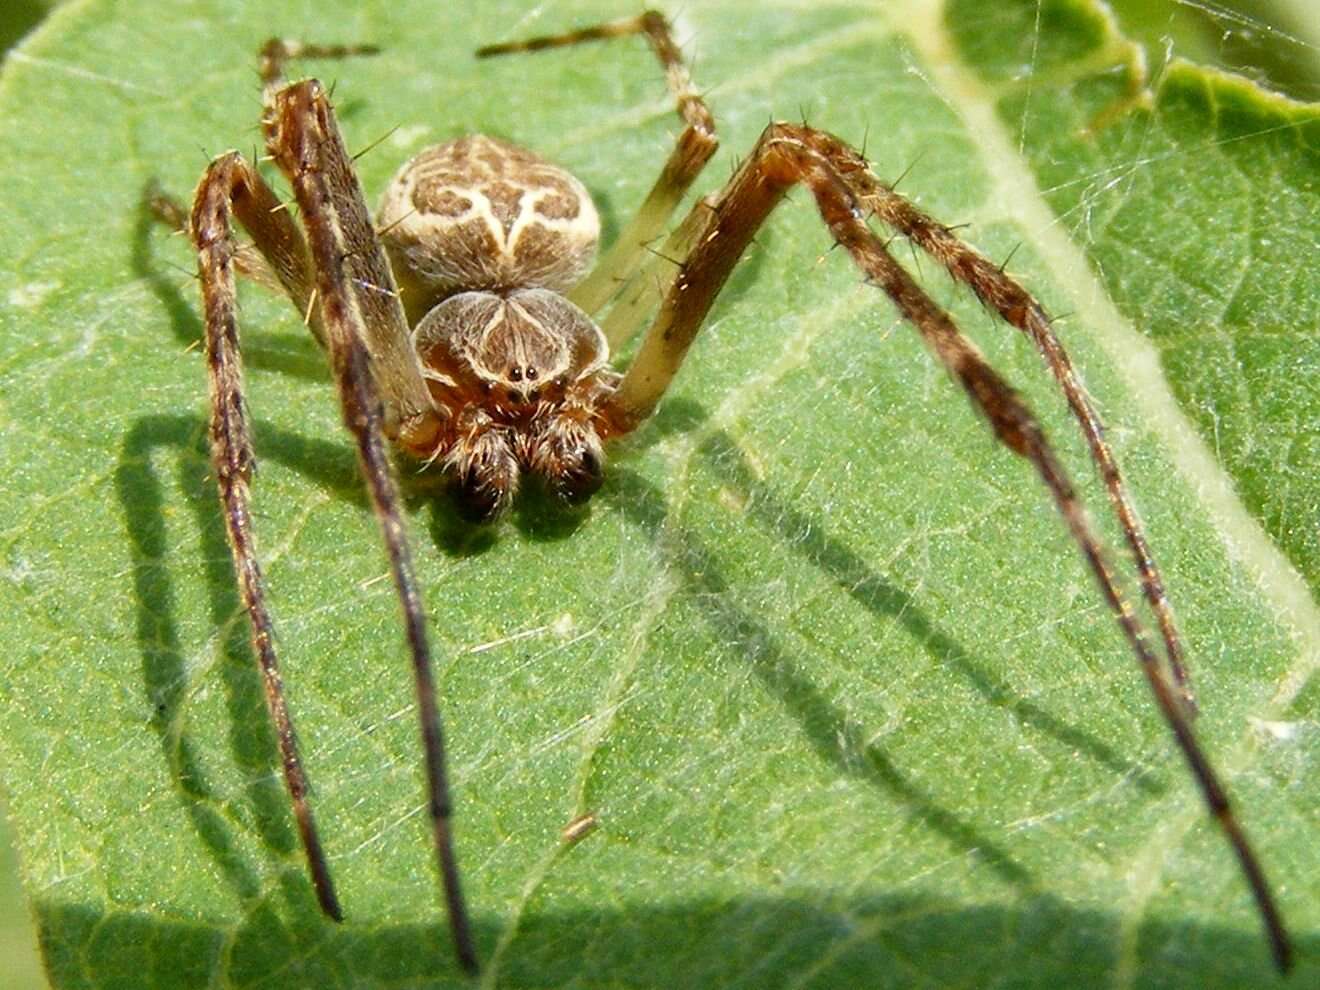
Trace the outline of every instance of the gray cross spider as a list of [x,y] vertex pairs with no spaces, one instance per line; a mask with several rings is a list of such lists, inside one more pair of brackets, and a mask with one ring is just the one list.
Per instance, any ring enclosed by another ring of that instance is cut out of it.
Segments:
[[[322,910],[337,921],[342,915],[317,830],[277,667],[261,572],[253,548],[248,490],[254,458],[243,397],[235,306],[235,274],[284,290],[327,353],[401,599],[416,683],[435,847],[456,955],[465,970],[476,971],[477,957],[451,837],[451,806],[426,627],[384,440],[423,464],[436,464],[453,479],[461,512],[476,520],[494,520],[509,506],[523,474],[532,473],[567,503],[587,500],[603,483],[604,443],[646,422],[662,398],[736,261],[789,188],[805,186],[833,240],[845,249],[870,284],[880,287],[966,393],[1001,443],[1034,464],[1139,662],[1157,703],[1248,881],[1280,971],[1291,966],[1290,942],[1262,869],[1230,807],[1224,788],[1191,731],[1195,705],[1170,604],[1095,410],[1043,308],[1015,280],[872,174],[865,158],[838,138],[804,124],[771,123],[722,190],[701,200],[663,242],[670,217],[717,147],[714,120],[693,84],[665,17],[649,13],[565,34],[482,48],[480,57],[642,34],[662,63],[684,129],[637,216],[593,269],[600,222],[581,182],[529,151],[477,134],[423,150],[393,176],[374,225],[324,87],[313,78],[286,84],[283,67],[290,57],[363,55],[376,49],[269,41],[260,52],[266,149],[291,184],[304,231],[250,163],[233,151],[213,160],[200,182],[190,215],[164,194],[150,200],[159,219],[191,234],[198,253],[210,384],[212,458],[233,558],[309,872]],[[1036,345],[1070,405],[1104,482],[1160,631],[1165,656],[1158,656],[1121,591],[1077,494],[1029,408],[871,231],[873,218],[919,247]],[[609,355],[659,306],[635,358],[622,375],[610,367]],[[590,316],[615,302],[601,326]],[[236,240],[235,219],[253,241]]]

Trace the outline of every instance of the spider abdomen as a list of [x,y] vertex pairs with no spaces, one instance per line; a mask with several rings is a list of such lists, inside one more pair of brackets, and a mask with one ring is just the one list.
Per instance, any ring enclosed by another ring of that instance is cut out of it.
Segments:
[[523,148],[482,135],[471,135],[429,148],[412,158],[393,177],[383,196],[377,223],[412,323],[446,297],[465,290],[503,291],[520,287],[543,287],[562,293],[575,284],[593,263],[599,233],[599,218],[588,192],[577,178]]

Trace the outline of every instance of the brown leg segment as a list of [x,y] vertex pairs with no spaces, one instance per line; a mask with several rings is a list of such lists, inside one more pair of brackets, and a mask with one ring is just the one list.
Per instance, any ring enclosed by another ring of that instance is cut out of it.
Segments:
[[258,53],[258,69],[262,82],[267,104],[279,89],[285,85],[285,66],[290,60],[302,58],[340,58],[377,54],[381,51],[377,45],[310,44],[293,39],[269,38],[262,46]]
[[316,280],[317,298],[347,426],[356,441],[361,466],[386,545],[392,575],[403,608],[417,694],[435,849],[457,957],[464,968],[475,973],[477,960],[452,843],[451,806],[442,733],[424,617],[389,462],[384,451],[384,435],[397,435],[404,444],[415,444],[441,429],[410,341],[394,283],[325,93],[318,82],[310,80],[281,89],[270,101],[265,121],[268,149],[289,180],[306,226]]
[[308,798],[308,783],[301,762],[277,664],[271,620],[265,604],[263,581],[253,542],[249,506],[249,485],[255,461],[244,405],[237,323],[234,258],[236,249],[231,220],[235,215],[258,239],[276,271],[294,269],[282,263],[296,256],[303,242],[286,214],[267,209],[278,201],[256,173],[235,152],[213,161],[199,186],[190,224],[197,249],[206,325],[206,342],[212,411],[210,429],[212,458],[240,592],[252,626],[252,640],[262,677],[267,704],[276,732],[284,775],[317,897],[323,911],[334,920],[343,920]]
[[689,254],[713,204],[713,197],[707,197],[698,204],[673,231],[658,250],[650,249],[651,256],[620,289],[606,316],[599,324],[612,352],[634,336],[654,312],[680,271],[683,259]]
[[1278,968],[1286,972],[1292,961],[1290,941],[1261,868],[1230,807],[1226,792],[1194,737],[1185,708],[1170,685],[1121,591],[1076,493],[1029,409],[945,314],[895,261],[866,223],[871,203],[856,192],[874,179],[860,155],[832,136],[805,126],[772,123],[712,208],[698,205],[709,213],[704,229],[665,298],[635,360],[604,410],[604,436],[628,432],[648,417],[673,378],[729,272],[767,216],[794,184],[807,185],[832,236],[845,248],[869,281],[881,286],[990,423],[999,441],[1035,465],[1139,662],[1162,714],[1176,739],[1210,809],[1228,838],[1256,901]]
[[868,172],[854,173],[849,183],[858,200],[883,222],[904,234],[943,265],[952,277],[967,284],[983,303],[1033,340],[1064,393],[1082,430],[1122,527],[1140,575],[1144,594],[1156,617],[1166,649],[1169,666],[1188,712],[1195,713],[1195,702],[1174,617],[1164,589],[1162,578],[1143,534],[1112,451],[1103,436],[1103,428],[1089,396],[1044,311],[1034,298],[997,266],[957,238],[950,229],[932,219]]
[[665,70],[667,85],[677,104],[677,111],[685,126],[659,177],[638,212],[594,270],[569,293],[569,299],[589,314],[596,314],[635,273],[646,256],[646,248],[663,236],[669,218],[689,187],[718,147],[714,120],[704,100],[694,88],[686,65],[666,17],[655,11],[647,11],[640,15],[557,35],[483,47],[477,51],[478,57],[533,51],[643,33]]
[[[274,271],[252,243],[234,241],[232,261],[236,274],[249,279],[272,291],[285,291],[297,307],[298,303],[294,290],[284,287]],[[191,237],[191,219],[187,208],[177,199],[163,190],[156,180],[151,179],[144,190],[143,201],[156,220],[176,233]],[[311,276],[309,271],[303,273],[302,281],[305,285]],[[301,244],[301,238],[295,227],[293,233]],[[319,338],[319,328],[313,327],[313,333]],[[304,309],[300,313],[306,320],[308,312]]]
[[[361,193],[319,83],[307,81],[270,95],[266,122],[269,147],[291,181],[309,233],[310,251],[287,211],[253,169],[234,152],[214,161],[198,189],[190,226],[199,252],[212,397],[212,450],[235,566],[278,738],[287,783],[318,899],[325,913],[339,921],[342,916],[307,798],[308,790],[278,672],[260,572],[252,540],[248,488],[254,457],[244,409],[235,308],[235,276],[242,250],[233,237],[234,219],[250,233],[265,270],[271,272],[299,309],[310,314],[314,331],[329,350],[347,425],[354,436],[404,612],[417,690],[435,844],[457,956],[466,970],[476,971],[476,956],[459,882],[450,829],[451,810],[441,731],[423,615],[383,439],[386,428],[403,439],[424,439],[440,429],[416,364],[389,271],[374,237]],[[149,201],[163,221],[178,222],[168,199]],[[385,397],[384,416],[376,378]]]
[[270,97],[263,120],[269,154],[291,182],[309,240],[316,273],[314,292],[330,346],[335,342],[331,322],[341,328],[351,323],[370,355],[373,378],[384,405],[386,434],[409,450],[421,449],[429,453],[440,430],[440,413],[434,406],[424,380],[392,274],[366,208],[364,196],[321,85],[312,79],[289,86]]

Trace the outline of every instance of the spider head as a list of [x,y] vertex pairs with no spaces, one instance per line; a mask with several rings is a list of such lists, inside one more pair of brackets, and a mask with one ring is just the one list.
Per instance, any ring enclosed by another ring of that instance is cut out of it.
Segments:
[[543,288],[525,288],[502,293],[484,291],[459,293],[444,300],[421,320],[412,335],[435,405],[446,412],[449,427],[431,458],[440,459],[456,480],[458,501],[464,516],[481,521],[495,519],[511,502],[523,473],[538,475],[552,492],[568,503],[584,502],[601,486],[604,461],[597,413],[601,400],[613,390],[618,377],[607,368],[608,346],[601,331],[582,311],[557,293]]

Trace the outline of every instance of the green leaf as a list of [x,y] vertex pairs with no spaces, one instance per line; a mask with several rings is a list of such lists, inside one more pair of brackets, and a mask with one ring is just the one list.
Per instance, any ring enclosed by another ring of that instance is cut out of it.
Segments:
[[46,15],[55,0],[11,0],[0,12],[0,54],[4,53],[20,38],[31,29]]
[[[458,811],[458,846],[489,986],[1267,986],[1276,980],[1242,876],[1203,806],[1114,623],[1029,466],[1002,449],[877,289],[862,284],[801,193],[756,237],[656,420],[615,450],[608,482],[587,513],[568,513],[532,493],[492,532],[466,529],[427,484],[408,478],[411,531],[435,636]],[[477,45],[618,17],[618,3],[316,4],[71,3],[14,53],[0,78],[0,343],[6,653],[0,663],[0,760],[50,980],[61,987],[458,985],[429,856],[414,709],[395,600],[321,356],[286,302],[248,290],[241,314],[259,459],[254,512],[290,698],[347,921],[337,926],[318,915],[287,807],[208,469],[201,327],[188,245],[151,226],[137,204],[149,177],[186,196],[210,154],[259,142],[253,52],[271,34],[381,44],[382,56],[302,66],[329,82],[350,148],[385,139],[357,164],[369,191],[421,146],[473,130],[517,140],[572,168],[599,199],[609,237],[644,196],[676,130],[657,67],[639,40],[477,63]],[[1320,114],[1217,72],[1172,63],[1143,89],[1134,50],[1092,3],[779,3],[688,4],[679,19],[724,142],[701,187],[713,190],[771,116],[807,119],[861,145],[906,194],[1010,266],[1050,309],[1106,420],[1179,614],[1203,704],[1197,732],[1227,779],[1301,949],[1297,987],[1316,983],[1320,892],[1314,795],[1320,783],[1316,400]],[[1031,346],[922,260],[920,277],[1037,409],[1112,540],[1115,532],[1077,431]],[[569,849],[559,831],[587,811],[601,827]]]

